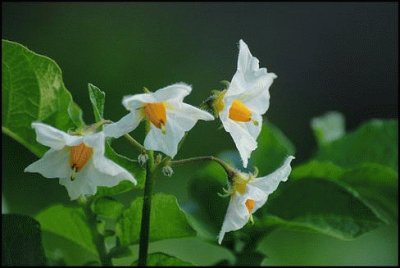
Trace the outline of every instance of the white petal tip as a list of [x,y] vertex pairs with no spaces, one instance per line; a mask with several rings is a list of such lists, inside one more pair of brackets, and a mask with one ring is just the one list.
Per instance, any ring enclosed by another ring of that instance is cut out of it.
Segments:
[[288,156],[287,159],[287,161],[291,161],[296,158],[293,156]]

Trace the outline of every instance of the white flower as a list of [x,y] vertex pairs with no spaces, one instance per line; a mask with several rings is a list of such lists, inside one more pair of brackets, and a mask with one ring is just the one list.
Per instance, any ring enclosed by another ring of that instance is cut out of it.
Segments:
[[126,170],[104,156],[105,148],[105,136],[103,132],[94,133],[81,136],[73,136],[48,125],[41,123],[32,123],[32,127],[35,129],[38,142],[51,148],[42,157],[42,158],[28,166],[24,171],[38,173],[47,178],[59,178],[59,183],[66,187],[71,200],[76,199],[82,195],[91,195],[95,194],[98,186],[104,186],[111,187],[116,185],[123,180],[129,180],[136,184],[134,177]]
[[147,93],[124,97],[122,102],[125,108],[131,112],[115,123],[105,126],[104,131],[107,136],[117,138],[131,131],[136,128],[143,118],[151,122],[149,131],[146,136],[144,143],[145,149],[150,150],[161,151],[172,158],[176,155],[179,142],[183,137],[185,132],[193,128],[198,120],[213,120],[214,118],[211,114],[183,102],[184,97],[188,95],[192,90],[189,85],[182,83],[177,83],[158,90],[153,93]]
[[251,175],[242,173],[237,174],[233,179],[233,184],[227,192],[230,194],[230,200],[229,204],[220,233],[219,234],[218,242],[220,245],[226,232],[237,230],[241,228],[250,220],[252,220],[252,214],[265,204],[270,194],[275,191],[281,181],[286,181],[291,171],[290,163],[295,158],[289,155],[282,166],[269,175],[261,178],[255,178]]
[[241,39],[239,42],[239,52],[237,70],[227,90],[221,92],[215,96],[215,100],[213,104],[214,109],[218,114],[226,131],[230,133],[242,158],[243,166],[247,168],[248,160],[252,152],[257,148],[257,138],[260,133],[262,125],[262,115],[266,112],[269,107],[269,98],[270,100],[269,88],[277,76],[273,73],[267,73],[267,68],[259,68],[259,63],[258,59],[252,56],[247,45]]

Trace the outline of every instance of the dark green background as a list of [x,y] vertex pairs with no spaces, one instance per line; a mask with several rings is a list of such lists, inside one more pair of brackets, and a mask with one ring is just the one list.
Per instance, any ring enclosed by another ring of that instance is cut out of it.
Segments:
[[[63,71],[65,85],[71,92],[75,101],[83,108],[85,121],[92,124],[93,118],[87,92],[87,83],[92,83],[106,92],[105,116],[112,120],[117,120],[126,113],[121,103],[122,96],[141,92],[143,85],[154,90],[176,82],[183,81],[193,85],[193,93],[185,99],[189,104],[198,105],[208,96],[211,89],[220,89],[220,80],[231,80],[236,68],[238,39],[243,39],[260,62],[261,66],[278,75],[270,90],[271,96],[271,105],[265,117],[279,127],[297,147],[296,162],[301,162],[311,156],[316,145],[309,126],[310,119],[329,110],[336,110],[345,114],[347,129],[353,129],[363,121],[373,118],[397,118],[398,58],[398,3],[132,3],[117,3],[2,3],[2,38],[18,42],[40,54],[46,55],[55,60]],[[33,215],[53,202],[69,202],[66,191],[55,182],[35,174],[24,174],[23,169],[37,158],[11,138],[2,135],[3,148],[2,177],[3,193],[10,211]],[[209,123],[199,122],[189,134],[178,158],[188,156],[218,154],[221,150],[234,149],[234,143],[224,130],[218,130],[219,121]],[[186,187],[188,171],[196,166],[175,171],[177,175],[171,179],[161,178],[156,189],[177,194],[181,201],[187,200]],[[131,157],[137,154],[125,146],[123,141],[116,141],[116,150]],[[388,237],[388,248],[394,250],[394,237]],[[143,140],[140,127],[134,134],[139,140]]]

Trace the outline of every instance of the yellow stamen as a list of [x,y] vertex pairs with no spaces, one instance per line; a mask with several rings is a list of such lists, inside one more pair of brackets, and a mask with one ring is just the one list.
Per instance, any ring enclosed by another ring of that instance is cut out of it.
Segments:
[[246,207],[250,214],[252,214],[253,208],[254,210],[255,202],[253,199],[247,199],[245,203]]
[[150,120],[153,125],[165,132],[166,116],[166,108],[164,103],[162,102],[158,102],[160,103],[146,103],[144,107],[144,111],[146,116],[148,120]]
[[93,153],[93,149],[87,146],[83,143],[80,144],[72,147],[70,151],[70,155],[69,162],[70,166],[73,170],[73,177],[75,177],[76,173],[80,171],[87,163],[90,159]]
[[232,104],[229,110],[229,118],[235,121],[242,122],[247,122],[251,121],[251,112],[249,108],[239,100],[235,99],[232,103]]

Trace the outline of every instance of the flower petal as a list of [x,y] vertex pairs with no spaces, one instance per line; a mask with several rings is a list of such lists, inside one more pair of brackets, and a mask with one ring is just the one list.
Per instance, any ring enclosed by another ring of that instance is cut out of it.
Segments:
[[34,128],[37,136],[36,139],[38,142],[53,149],[58,150],[62,149],[66,145],[72,146],[81,143],[81,137],[77,136],[73,136],[46,124],[40,123],[32,123],[32,128]]
[[142,111],[138,110],[132,110],[131,112],[116,122],[105,126],[103,131],[106,136],[111,137],[118,138],[123,135],[128,133],[135,129],[139,124],[143,117]]
[[218,237],[218,242],[220,245],[222,241],[226,232],[237,230],[243,227],[248,221],[250,217],[250,214],[247,209],[245,205],[246,199],[247,199],[245,195],[241,195],[235,192],[231,197],[228,207],[221,230]]
[[102,182],[102,186],[108,186],[110,187],[115,185],[115,181],[116,179],[119,184],[119,181],[125,180],[129,180],[135,184],[137,184],[137,181],[135,179],[128,171],[112,161],[108,159],[103,155],[101,154],[95,153],[93,157],[93,163],[95,168],[100,172],[113,178],[105,180]]
[[243,102],[245,104],[250,107],[252,111],[262,115],[268,110],[270,97],[269,88],[272,84],[275,77],[276,79],[276,75],[269,72],[268,74],[257,80],[255,84],[251,86],[247,92],[240,98]]
[[192,90],[191,86],[184,83],[175,83],[175,84],[162,88],[153,93],[138,94],[124,97],[122,103],[127,109],[131,111],[143,106],[144,103],[160,102],[169,101],[182,101],[184,97],[188,95]]
[[160,151],[172,158],[176,155],[179,142],[183,137],[186,130],[182,129],[178,123],[170,119],[170,117],[167,113],[167,120],[165,128],[165,134],[158,128],[151,124],[151,127],[144,141],[144,145],[145,149],[150,150]]
[[169,117],[168,120],[172,120],[176,122],[184,131],[189,131],[195,125],[198,120],[203,120],[207,121],[214,120],[214,117],[209,113],[191,105],[181,102],[175,101],[173,102],[168,102],[168,108],[167,113]]
[[255,201],[255,204],[253,208],[252,213],[254,213],[261,207],[265,204],[268,198],[268,194],[264,192],[260,189],[251,185],[251,183],[249,183],[246,187],[246,193],[243,195],[246,195],[246,200],[249,199],[251,199]]
[[89,146],[90,147],[94,149],[95,156],[96,155],[104,155],[105,151],[105,136],[104,131],[100,131],[102,132],[92,133],[94,134],[85,135],[83,138],[83,142]]
[[260,189],[268,195],[275,191],[281,181],[286,181],[291,171],[291,167],[290,165],[291,161],[296,157],[290,156],[285,159],[285,160],[284,164],[272,173],[264,177],[257,178],[249,182],[248,186],[250,185],[256,187]]
[[238,66],[235,74],[226,93],[226,97],[233,96],[240,99],[253,111],[261,115],[265,113],[269,107],[269,97],[270,99],[269,88],[273,81],[277,76],[273,73],[267,73],[267,68],[259,68],[259,61],[257,58],[253,57],[249,50],[247,45],[240,39],[239,49]]
[[[220,118],[226,131],[230,133],[233,139],[241,157],[244,167],[246,168],[251,154],[257,147],[256,139],[260,131],[252,126],[248,126],[248,124],[254,124],[251,122],[242,123],[240,122],[236,122],[228,118],[227,111],[225,108],[220,114]],[[261,122],[259,122],[259,127],[261,130]],[[254,134],[255,138],[251,135]]]
[[78,177],[73,180],[62,178],[59,179],[59,184],[65,186],[70,197],[70,200],[75,200],[79,198],[81,196],[89,195],[93,195],[95,194],[97,189],[95,184],[91,183],[93,182],[82,177]]
[[182,102],[184,98],[185,97],[190,94],[192,89],[190,85],[186,84],[187,83],[179,82],[181,83],[176,83],[163,88],[158,90],[154,93],[154,98],[155,98],[157,102],[171,101],[175,101]]
[[43,176],[47,178],[71,178],[71,169],[69,166],[69,150],[66,148],[59,150],[49,149],[40,159],[25,168],[25,172],[39,173]]

